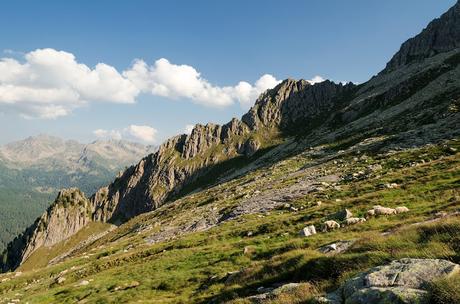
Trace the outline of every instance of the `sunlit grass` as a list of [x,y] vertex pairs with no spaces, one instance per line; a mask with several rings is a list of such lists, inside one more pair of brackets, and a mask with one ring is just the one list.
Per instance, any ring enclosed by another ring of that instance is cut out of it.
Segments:
[[[393,260],[406,257],[429,258],[441,258],[460,263],[460,217],[455,217],[414,225],[431,219],[437,211],[453,212],[459,210],[459,194],[460,158],[444,154],[436,146],[422,151],[404,152],[396,157],[401,161],[384,162],[384,173],[363,180],[341,183],[339,189],[329,188],[320,193],[313,193],[291,203],[305,209],[294,212],[281,209],[262,215],[248,215],[221,224],[207,231],[182,235],[176,239],[151,245],[144,240],[145,234],[135,232],[141,227],[151,224],[153,228],[147,233],[157,233],[160,228],[154,225],[159,219],[173,220],[174,211],[186,218],[193,208],[213,195],[218,195],[220,191],[211,189],[207,193],[201,192],[184,199],[184,204],[167,206],[156,212],[142,215],[128,222],[90,246],[80,251],[76,257],[58,265],[25,273],[21,276],[0,284],[0,293],[4,299],[12,299],[16,293],[22,294],[21,302],[38,303],[71,303],[82,301],[93,303],[135,302],[144,303],[207,303],[213,300],[217,302],[247,303],[240,298],[257,294],[256,288],[291,282],[303,282],[303,287],[291,294],[279,294],[272,303],[306,303],[314,296],[334,289],[356,273]],[[407,206],[411,212],[388,217],[372,218],[361,224],[347,227],[328,233],[319,233],[308,238],[299,237],[298,233],[304,226],[312,224],[318,227],[325,218],[336,211],[347,208],[360,217],[369,209],[378,204],[390,207]],[[326,255],[318,252],[316,248],[340,240],[356,240],[347,252],[336,255]],[[433,293],[439,303],[457,297],[455,281],[434,285]],[[251,187],[250,180],[257,180],[255,172],[228,183],[228,187]],[[310,160],[296,157],[291,165],[288,159],[283,165],[283,170],[297,170]],[[413,166],[399,166],[418,158],[418,154],[428,154],[432,162]],[[61,286],[55,283],[56,274],[67,269],[66,280]],[[217,198],[214,202],[230,206],[236,202],[232,199]],[[391,189],[379,185],[392,182],[398,183],[399,187]],[[79,286],[80,280],[91,280],[88,285]],[[323,202],[319,207],[314,203],[319,200]],[[383,161],[375,157],[372,162]]]

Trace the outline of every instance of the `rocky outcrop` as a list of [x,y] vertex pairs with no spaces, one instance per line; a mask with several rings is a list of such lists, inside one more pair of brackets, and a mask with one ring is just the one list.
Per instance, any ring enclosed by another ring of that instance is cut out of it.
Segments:
[[260,147],[260,143],[255,139],[251,138],[247,140],[242,144],[238,144],[237,150],[239,154],[242,154],[248,157],[250,157],[254,155]]
[[454,263],[445,260],[433,259],[413,259],[407,258],[394,261],[387,265],[376,267],[349,280],[338,290],[324,298],[320,299],[320,303],[343,304],[341,303],[354,304],[358,304],[373,303],[377,304],[390,303],[429,303],[429,296],[427,289],[430,283],[437,279],[454,275],[460,271],[460,266]]
[[248,125],[251,130],[257,130],[263,128],[267,128],[278,127],[282,130],[290,130],[297,127],[305,127],[312,126],[316,119],[323,117],[335,107],[341,99],[342,95],[352,92],[355,87],[352,83],[345,85],[335,83],[328,80],[318,84],[312,85],[306,80],[299,80],[287,79],[273,89],[267,91],[260,96],[253,107],[242,117],[242,121]]
[[339,241],[329,244],[323,246],[319,248],[318,247],[318,251],[324,254],[338,254],[344,252],[350,248],[355,242],[354,240],[348,240],[346,241]]
[[241,121],[234,117],[231,121],[226,124],[222,126],[221,139],[222,143],[225,143],[229,141],[234,136],[243,136],[249,133],[249,129],[247,125]]
[[248,113],[242,117],[242,121],[235,118],[228,123],[222,126],[214,124],[196,125],[190,134],[177,136],[167,141],[159,147],[157,152],[145,158],[135,166],[128,169],[109,186],[101,189],[90,199],[95,207],[94,219],[104,221],[123,221],[141,213],[153,210],[163,204],[169,197],[173,196],[211,170],[214,165],[239,155],[250,157],[263,147],[263,143],[255,136],[258,132],[267,133],[260,129],[285,129],[297,123],[307,122],[319,117],[322,113],[334,107],[337,95],[349,90],[355,86],[351,84],[347,85],[338,84],[328,81],[319,84],[313,85],[304,80],[296,81],[288,79],[273,89],[262,94]]
[[434,20],[419,34],[403,43],[400,49],[387,64],[385,71],[391,71],[403,65],[422,60],[440,53],[447,52],[460,47],[460,1],[439,18]]
[[75,234],[92,220],[92,207],[90,202],[80,190],[74,188],[60,191],[55,201],[40,218],[21,235],[14,239],[8,246],[3,258],[3,270],[15,269],[33,253],[37,249],[43,246],[50,247]]
[[[162,205],[167,198],[180,192],[183,188],[211,170],[213,165],[236,156],[237,152],[236,146],[240,143],[241,138],[248,134],[248,127],[236,118],[223,126],[212,124],[195,126],[190,135],[179,135],[168,140],[160,146],[157,152],[146,157],[137,164],[127,170],[108,186],[100,189],[91,198],[91,202],[95,207],[94,220],[101,221],[122,222],[139,214],[153,210]],[[246,149],[253,153],[250,149],[258,150],[258,146],[252,146]],[[241,150],[242,155],[249,152]],[[223,147],[219,151],[218,146]]]
[[235,118],[234,118],[229,122],[222,126],[214,124],[201,125],[199,124],[195,125],[190,135],[186,136],[183,147],[181,147],[181,156],[186,159],[190,159],[195,157],[202,153],[207,152],[210,148],[219,144],[231,144],[234,137],[243,137],[250,132],[246,124]]
[[278,303],[277,298],[285,294],[289,294],[296,293],[296,291],[305,288],[310,288],[310,285],[307,283],[289,283],[276,287],[259,287],[257,290],[260,294],[252,296],[245,298],[247,302],[255,304],[274,303]]
[[183,158],[188,159],[192,158],[203,152],[203,151],[207,151],[210,147],[220,143],[221,139],[222,127],[218,125],[212,124],[208,124],[205,126],[197,124],[193,129],[190,135],[186,139],[183,147],[182,156]]

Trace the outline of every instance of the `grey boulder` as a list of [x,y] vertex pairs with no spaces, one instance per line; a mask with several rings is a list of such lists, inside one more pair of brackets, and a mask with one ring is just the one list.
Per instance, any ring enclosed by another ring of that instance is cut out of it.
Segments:
[[391,262],[390,264],[373,268],[367,272],[362,273],[349,280],[340,288],[336,291],[318,300],[322,303],[342,304],[362,304],[369,303],[382,304],[387,303],[418,304],[429,303],[429,298],[427,290],[429,283],[439,278],[450,276],[460,271],[460,266],[447,260],[433,259],[414,259],[406,258]]

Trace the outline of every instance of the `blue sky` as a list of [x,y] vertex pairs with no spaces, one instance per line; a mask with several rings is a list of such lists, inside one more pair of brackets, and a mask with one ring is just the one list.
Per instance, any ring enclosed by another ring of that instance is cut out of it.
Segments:
[[[100,136],[112,136],[157,143],[175,134],[182,133],[186,125],[210,122],[223,123],[244,113],[257,93],[275,82],[289,77],[311,79],[317,75],[337,81],[363,82],[381,70],[403,41],[420,32],[433,18],[437,17],[454,4],[455,0],[404,0],[371,1],[365,0],[279,1],[269,0],[237,1],[100,1],[0,1],[0,56],[4,64],[0,79],[0,144],[42,133],[88,142]],[[148,69],[149,74],[140,74],[133,68],[137,58],[142,60],[138,67]],[[257,84],[257,79],[266,74],[273,75]],[[107,69],[95,69],[97,63],[104,63]],[[93,76],[107,81],[86,81]],[[177,85],[182,83],[190,89],[181,90]],[[237,86],[243,80],[245,86]]]

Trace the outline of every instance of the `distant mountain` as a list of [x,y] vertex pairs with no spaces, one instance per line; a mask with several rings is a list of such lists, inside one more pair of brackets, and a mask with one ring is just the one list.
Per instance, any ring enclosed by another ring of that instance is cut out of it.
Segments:
[[139,156],[143,156],[155,150],[154,146],[145,146],[141,144],[123,141],[111,140],[101,140],[95,141],[89,144],[83,144],[73,140],[64,140],[60,138],[41,134],[41,135],[30,137],[20,141],[10,143],[0,147],[0,159],[8,166],[16,168],[22,168],[39,167],[45,169],[59,167],[73,170],[78,169],[80,170],[87,166],[91,167],[91,162],[94,161],[99,164],[105,163],[111,169],[119,168],[130,164],[138,160]]
[[119,171],[123,170],[151,152],[155,151],[155,147],[123,141],[110,140],[106,141],[96,141],[89,144],[83,144],[76,141],[63,139],[47,135],[40,135],[19,141],[10,143],[0,147],[0,249],[40,214],[44,211],[57,194],[61,188],[78,187],[88,194],[95,192],[98,188],[114,178]]

